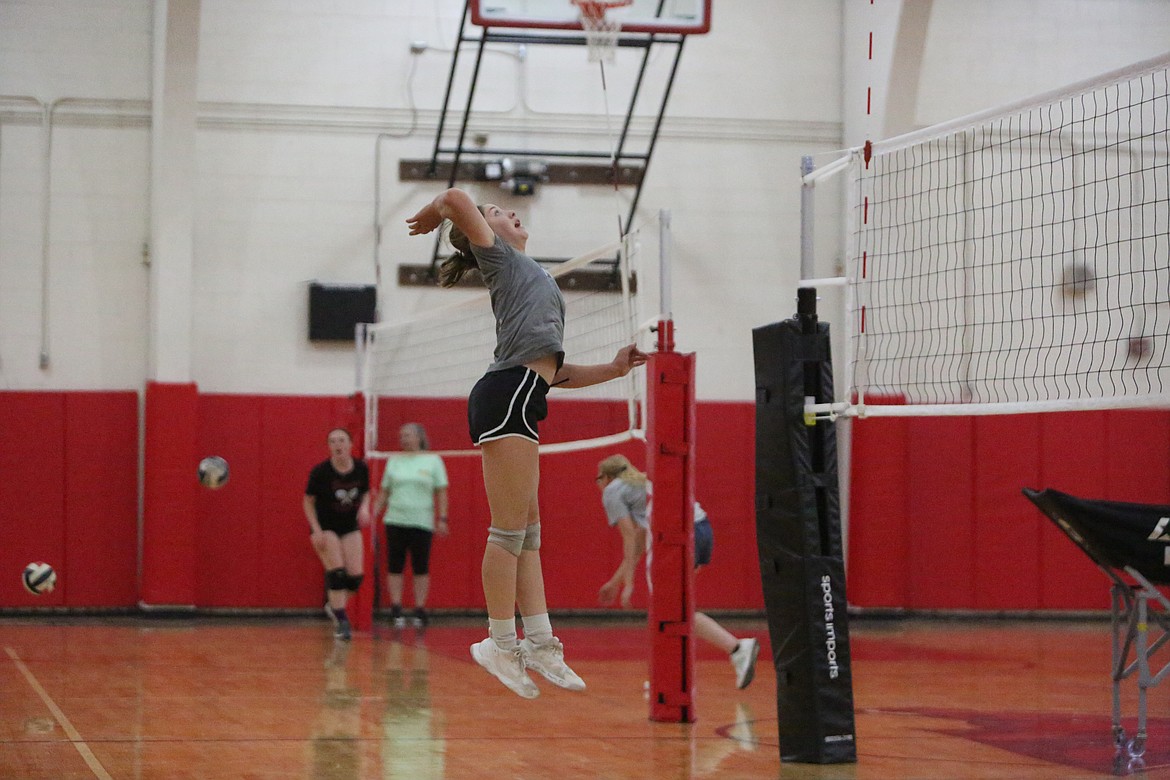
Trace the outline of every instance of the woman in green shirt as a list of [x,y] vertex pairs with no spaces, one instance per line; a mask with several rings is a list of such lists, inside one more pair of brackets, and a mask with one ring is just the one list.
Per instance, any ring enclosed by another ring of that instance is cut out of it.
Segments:
[[412,621],[416,627],[426,627],[429,618],[425,607],[429,589],[429,563],[431,544],[435,531],[441,536],[448,535],[448,478],[442,459],[437,455],[429,452],[426,431],[420,423],[408,423],[400,428],[399,439],[402,452],[388,459],[381,484],[381,491],[375,509],[375,515],[385,510],[383,518],[386,528],[388,567],[388,587],[391,600],[391,619],[397,627],[405,627],[406,620],[402,610],[405,562],[409,553],[413,576],[414,611]]

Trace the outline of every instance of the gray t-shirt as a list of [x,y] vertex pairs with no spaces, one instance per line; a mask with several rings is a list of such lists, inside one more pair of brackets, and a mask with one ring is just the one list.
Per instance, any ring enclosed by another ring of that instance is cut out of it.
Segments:
[[[636,525],[649,530],[648,509],[650,494],[650,484],[634,485],[626,482],[619,477],[611,481],[604,489],[602,499],[609,527],[613,527],[622,517],[630,517]],[[696,524],[708,521],[708,516],[697,500],[694,505],[694,520]]]
[[602,500],[607,517],[608,525],[613,528],[622,517],[630,517],[636,525],[644,529],[649,529],[647,513],[648,493],[648,484],[635,485],[618,478],[613,480],[603,489]]
[[563,337],[565,314],[565,303],[558,285],[549,273],[531,258],[517,250],[496,236],[492,247],[471,246],[483,278],[488,288],[496,321],[496,346],[493,363],[488,370],[497,371],[522,365],[551,354],[558,354],[558,366],[563,360]]

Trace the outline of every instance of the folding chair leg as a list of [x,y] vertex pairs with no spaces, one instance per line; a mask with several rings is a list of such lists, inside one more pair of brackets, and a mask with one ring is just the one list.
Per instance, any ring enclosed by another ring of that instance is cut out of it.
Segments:
[[1135,652],[1137,657],[1139,675],[1138,679],[1139,695],[1137,733],[1128,746],[1130,756],[1137,758],[1145,754],[1147,734],[1147,695],[1151,682],[1148,653],[1148,601],[1146,593],[1142,592],[1137,595],[1138,620]]
[[1126,738],[1121,719],[1121,683],[1123,678],[1126,659],[1121,635],[1123,613],[1126,603],[1121,589],[1126,586],[1114,583],[1111,594],[1112,662],[1112,733],[1116,751],[1124,750]]

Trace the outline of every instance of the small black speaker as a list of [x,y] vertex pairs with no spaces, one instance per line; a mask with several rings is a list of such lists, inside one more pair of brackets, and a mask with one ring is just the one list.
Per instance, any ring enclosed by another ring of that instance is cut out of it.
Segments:
[[376,285],[351,285],[310,282],[309,287],[309,340],[314,341],[354,341],[357,323],[375,323],[377,294]]

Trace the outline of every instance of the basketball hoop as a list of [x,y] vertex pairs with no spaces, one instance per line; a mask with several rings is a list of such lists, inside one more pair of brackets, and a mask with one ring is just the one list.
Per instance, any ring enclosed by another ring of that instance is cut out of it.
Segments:
[[614,62],[617,40],[621,30],[621,21],[607,19],[606,12],[611,9],[632,5],[633,0],[571,0],[573,4],[578,7],[581,26],[585,34],[590,62]]

